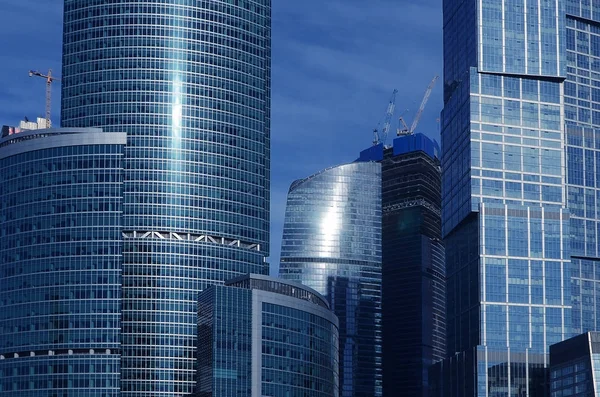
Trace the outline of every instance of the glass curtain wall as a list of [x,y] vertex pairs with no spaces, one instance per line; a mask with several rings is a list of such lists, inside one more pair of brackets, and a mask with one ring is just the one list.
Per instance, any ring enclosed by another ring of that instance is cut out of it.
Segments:
[[163,0],[64,0],[64,19],[62,87],[62,125],[70,127],[99,126],[108,131],[120,130],[127,133],[124,193],[124,241],[121,387],[123,396],[179,396],[193,392],[197,294],[207,286],[246,273],[268,274],[269,243],[271,1]]
[[340,396],[366,397],[381,396],[382,391],[381,344],[381,181],[381,163],[364,162],[343,165],[324,170],[305,179],[296,181],[291,185],[288,196],[282,242],[280,276],[285,279],[299,282],[308,286],[325,296],[340,322],[339,333],[339,358]]
[[[465,385],[451,388],[453,393],[470,389],[465,395],[491,396],[500,391],[504,395],[544,395],[546,382],[543,369],[547,364],[548,346],[571,335],[570,236],[565,184],[563,85],[565,78],[565,6],[563,2],[515,0],[465,2],[444,0],[444,110],[442,114],[443,224],[446,245],[448,310],[448,356],[456,356],[441,366],[471,365]],[[457,385],[458,380],[445,379],[441,383]]]
[[567,79],[565,83],[565,109],[567,160],[568,206],[571,213],[572,294],[573,314],[573,330],[575,334],[600,330],[600,238],[600,214],[597,209],[600,198],[600,9],[584,1],[576,0],[567,0],[566,5],[566,39]]
[[121,329],[121,301],[123,157],[126,134],[106,133],[98,130],[68,131],[55,129],[20,133],[0,140],[0,396],[38,397],[49,396],[120,397]]

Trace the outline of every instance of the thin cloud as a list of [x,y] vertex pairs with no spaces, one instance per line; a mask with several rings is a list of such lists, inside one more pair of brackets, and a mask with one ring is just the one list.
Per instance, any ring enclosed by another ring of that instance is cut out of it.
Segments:
[[[285,200],[290,183],[295,179],[305,177],[325,167],[354,160],[360,151],[370,145],[373,129],[381,119],[393,88],[399,88],[397,110],[410,108],[406,115],[411,120],[432,77],[442,72],[442,1],[374,0],[311,0],[297,1],[273,0],[272,163],[272,192],[271,263],[276,269],[278,262]],[[3,23],[0,86],[0,124],[15,124],[26,115],[31,118],[44,113],[44,82],[26,76],[29,69],[60,71],[62,34],[62,0],[0,0],[0,7]],[[437,139],[437,118],[442,107],[442,91],[439,85],[434,91],[422,119],[419,130]],[[53,118],[57,123],[60,104],[60,91],[58,85],[53,89]]]

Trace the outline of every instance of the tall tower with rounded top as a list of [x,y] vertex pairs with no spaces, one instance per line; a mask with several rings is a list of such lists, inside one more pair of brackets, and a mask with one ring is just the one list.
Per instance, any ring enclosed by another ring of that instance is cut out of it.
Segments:
[[246,273],[267,274],[269,245],[271,0],[64,0],[64,19],[62,89],[62,125],[72,127],[96,126],[105,130],[126,132],[123,222],[124,258],[122,269],[122,340],[121,391],[124,396],[178,396],[193,392],[197,295],[207,286]]

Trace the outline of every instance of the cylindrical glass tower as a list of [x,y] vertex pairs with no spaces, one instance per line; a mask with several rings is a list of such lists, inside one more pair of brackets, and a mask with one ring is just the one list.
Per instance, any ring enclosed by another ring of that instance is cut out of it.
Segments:
[[121,389],[124,396],[180,396],[193,391],[197,294],[207,286],[244,273],[269,273],[265,259],[269,252],[270,114],[270,0],[64,0],[62,126],[100,126],[109,131],[125,131],[127,135],[124,205],[124,238],[122,344],[123,353]]
[[0,397],[72,396],[91,397],[119,397],[120,363],[123,152],[127,137],[121,133],[104,133],[98,129],[56,129],[28,131],[0,138]]

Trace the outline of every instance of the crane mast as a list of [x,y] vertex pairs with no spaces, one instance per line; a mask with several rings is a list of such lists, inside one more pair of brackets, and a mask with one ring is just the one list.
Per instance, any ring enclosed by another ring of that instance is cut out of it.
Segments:
[[48,72],[49,73],[45,74],[32,70],[29,71],[29,76],[32,77],[34,76],[39,77],[46,79],[46,96],[45,111],[46,129],[51,127],[51,88],[53,81],[57,81],[61,80],[52,76],[52,71],[50,68]]

